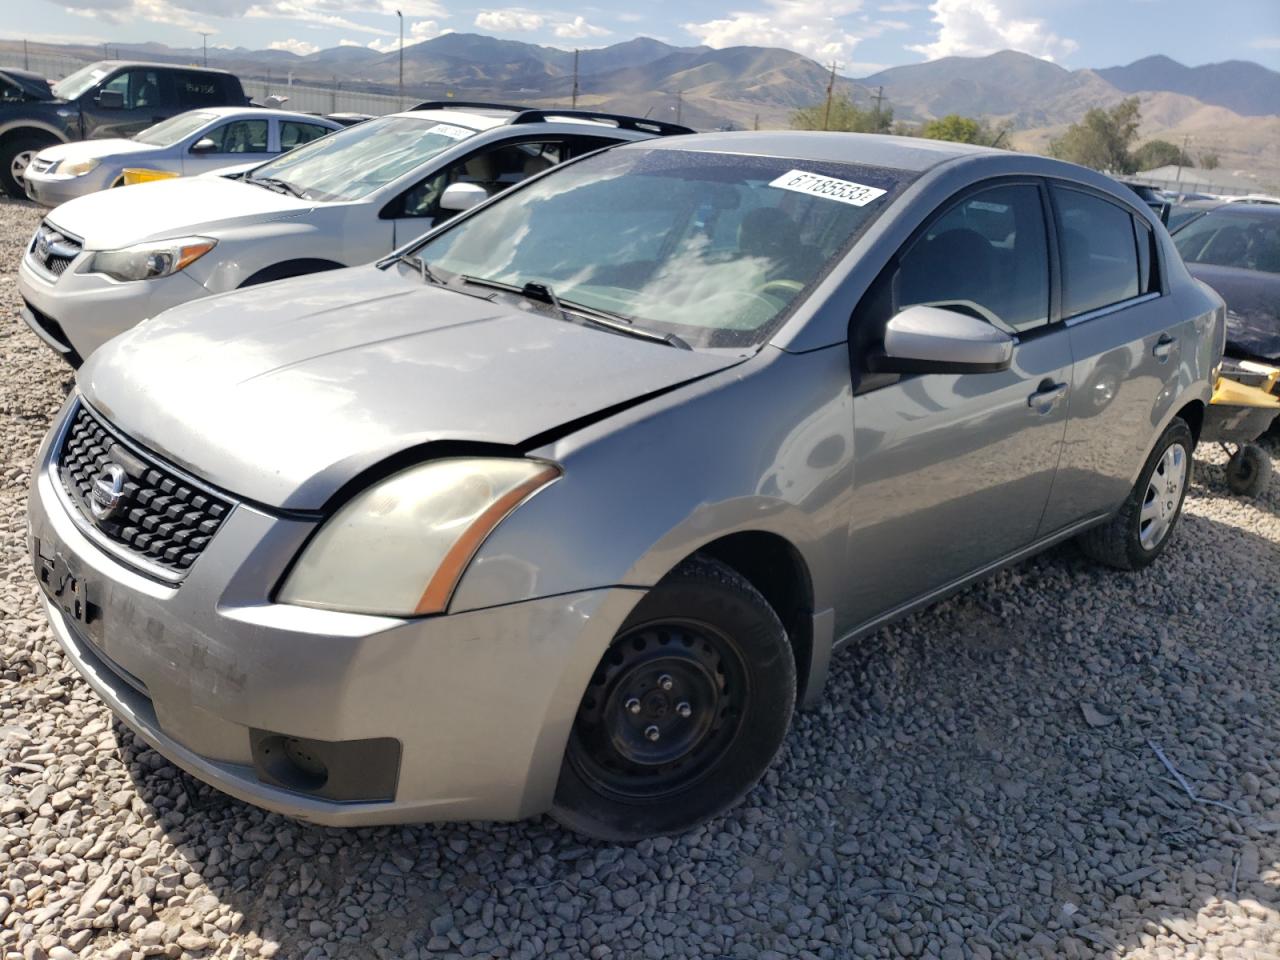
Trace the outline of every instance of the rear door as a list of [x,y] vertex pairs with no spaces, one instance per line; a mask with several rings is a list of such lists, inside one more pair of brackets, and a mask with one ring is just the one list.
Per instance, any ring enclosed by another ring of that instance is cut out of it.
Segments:
[[[1069,333],[1054,320],[1046,210],[1048,193],[1037,180],[1011,180],[969,191],[950,201],[904,248],[877,281],[855,313],[850,338],[854,374],[854,482],[849,563],[849,621],[839,626],[849,630],[1011,555],[1034,542],[1053,483],[1064,435],[1071,368]],[[990,374],[868,374],[868,358],[883,339],[884,325],[893,314],[917,302],[977,315],[1016,338],[1011,368]]]
[[1193,317],[1181,323],[1170,316],[1162,291],[1159,246],[1145,218],[1107,194],[1072,185],[1054,183],[1050,188],[1061,268],[1062,310],[1074,358],[1072,397],[1062,462],[1042,530],[1046,534],[1084,518],[1114,510],[1125,499],[1150,451],[1155,431],[1168,415],[1176,398],[1181,350],[1196,341]]

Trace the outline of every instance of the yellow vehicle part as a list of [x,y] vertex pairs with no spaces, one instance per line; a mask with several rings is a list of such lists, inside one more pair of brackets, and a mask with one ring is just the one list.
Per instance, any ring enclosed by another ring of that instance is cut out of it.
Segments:
[[124,185],[128,185],[180,177],[178,173],[140,168],[126,168],[123,172]]

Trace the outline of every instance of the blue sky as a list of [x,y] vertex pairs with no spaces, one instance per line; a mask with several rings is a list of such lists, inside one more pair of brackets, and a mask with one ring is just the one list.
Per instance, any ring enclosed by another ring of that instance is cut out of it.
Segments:
[[645,34],[676,44],[784,46],[826,62],[837,61],[845,75],[858,76],[889,66],[955,54],[978,55],[1009,47],[1075,68],[1121,64],[1156,52],[1193,65],[1230,59],[1250,59],[1280,70],[1280,0],[1220,0],[1210,5],[1190,0],[675,0],[600,0],[577,6],[555,0],[525,0],[517,5],[475,4],[449,0],[25,0],[6,0],[0,36],[46,41],[118,42],[155,40],[177,46],[199,46],[197,31],[210,31],[210,46],[277,47],[303,53],[347,43],[393,51],[397,43],[397,8],[405,14],[407,44],[451,31],[476,32],[567,48],[601,46]]

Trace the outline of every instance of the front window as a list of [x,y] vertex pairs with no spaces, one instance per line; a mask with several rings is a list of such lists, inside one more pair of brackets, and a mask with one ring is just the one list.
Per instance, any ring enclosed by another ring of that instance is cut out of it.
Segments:
[[1174,236],[1175,245],[1185,262],[1214,265],[1271,273],[1280,273],[1280,217],[1254,214],[1233,210],[1216,210],[1190,223]]
[[647,331],[673,333],[696,347],[737,347],[761,344],[777,328],[789,307],[824,275],[827,268],[889,205],[913,175],[898,170],[857,165],[661,149],[628,148],[587,158],[514,193],[422,246],[417,252],[441,275],[463,275],[520,287],[530,282],[550,286],[563,302],[623,317]]
[[144,144],[162,147],[172,146],[218,118],[215,114],[196,112],[189,112],[168,119],[149,127],[135,136],[135,140]]
[[308,199],[326,201],[358,200],[413,170],[427,160],[473,135],[476,131],[454,124],[413,117],[389,116],[368,121],[301,147],[254,170],[251,180],[280,180]]
[[93,63],[76,71],[54,84],[51,89],[55,97],[65,100],[75,100],[107,76],[111,68],[105,63]]

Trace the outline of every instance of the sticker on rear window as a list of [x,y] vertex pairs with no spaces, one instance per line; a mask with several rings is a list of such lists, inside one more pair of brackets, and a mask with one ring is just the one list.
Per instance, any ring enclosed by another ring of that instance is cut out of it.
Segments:
[[773,187],[834,200],[861,207],[885,194],[887,190],[794,169],[772,181],[769,185]]
[[474,134],[474,131],[467,128],[445,123],[437,123],[430,128],[427,132],[441,135],[452,139],[459,140],[467,139]]

